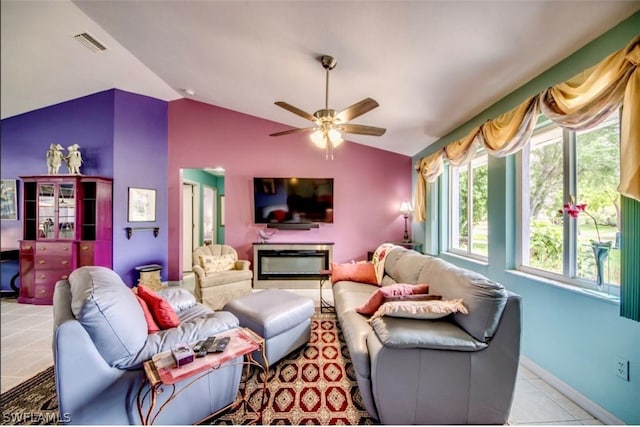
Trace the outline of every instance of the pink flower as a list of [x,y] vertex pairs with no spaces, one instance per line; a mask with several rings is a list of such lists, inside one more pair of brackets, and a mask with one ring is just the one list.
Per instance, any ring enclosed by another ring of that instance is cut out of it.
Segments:
[[574,218],[578,218],[579,214],[583,213],[589,216],[593,220],[596,230],[598,238],[598,242],[602,242],[601,241],[598,225],[595,217],[586,211],[587,203],[575,203],[575,200],[573,196],[570,196],[569,202],[565,204],[562,211],[559,211],[559,213],[566,212],[570,216]]

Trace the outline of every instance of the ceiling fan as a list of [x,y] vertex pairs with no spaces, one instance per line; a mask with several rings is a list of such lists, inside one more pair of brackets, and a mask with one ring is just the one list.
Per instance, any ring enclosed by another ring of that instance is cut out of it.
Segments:
[[296,133],[307,132],[311,133],[311,139],[317,146],[326,150],[326,159],[333,158],[333,148],[343,142],[342,133],[376,136],[382,136],[387,129],[377,127],[347,123],[351,120],[358,117],[379,106],[375,100],[368,98],[362,100],[339,112],[329,108],[329,72],[336,66],[337,62],[333,56],[323,55],[319,59],[326,72],[325,103],[325,107],[311,114],[283,101],[274,102],[280,107],[310,121],[314,122],[314,127],[298,128],[270,134],[270,136],[281,136]]

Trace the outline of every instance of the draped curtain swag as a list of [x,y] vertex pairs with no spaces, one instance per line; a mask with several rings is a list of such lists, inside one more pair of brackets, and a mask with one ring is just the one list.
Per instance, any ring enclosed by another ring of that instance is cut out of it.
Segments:
[[426,220],[426,182],[434,182],[442,172],[444,157],[453,165],[462,165],[471,160],[480,146],[484,146],[490,155],[501,157],[515,153],[524,147],[529,141],[539,114],[542,113],[561,126],[575,130],[584,130],[599,124],[622,105],[620,182],[618,190],[622,195],[640,201],[640,68],[640,36],[636,36],[626,47],[608,56],[605,60],[562,83],[556,85],[530,98],[515,108],[473,129],[467,136],[420,160],[416,165],[418,176],[416,189],[414,221]]

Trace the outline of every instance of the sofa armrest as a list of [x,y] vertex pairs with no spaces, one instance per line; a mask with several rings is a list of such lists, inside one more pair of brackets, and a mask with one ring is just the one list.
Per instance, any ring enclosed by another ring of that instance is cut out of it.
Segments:
[[192,269],[194,273],[198,276],[199,279],[204,279],[206,276],[205,270],[199,265],[193,265]]
[[250,268],[250,261],[246,260],[237,260],[235,263],[235,269],[238,270],[249,270]]
[[224,311],[217,311],[190,321],[183,322],[177,327],[164,330],[149,335],[143,347],[137,354],[130,358],[119,361],[118,367],[122,369],[139,369],[145,361],[150,359],[156,354],[170,350],[173,345],[182,344],[186,343],[190,344],[225,331],[239,326],[239,321],[232,313]]
[[461,351],[477,351],[486,348],[488,344],[477,340],[456,325],[446,320],[431,320],[399,318],[384,316],[370,321],[374,332],[384,347],[397,348],[414,348]]

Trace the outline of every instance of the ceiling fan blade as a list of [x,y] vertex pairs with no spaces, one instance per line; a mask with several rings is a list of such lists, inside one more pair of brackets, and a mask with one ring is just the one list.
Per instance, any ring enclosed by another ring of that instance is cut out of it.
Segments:
[[343,123],[347,122],[357,117],[362,115],[371,110],[379,106],[379,104],[374,100],[370,98],[367,98],[359,102],[348,107],[342,111],[337,114],[336,117],[338,119]]
[[270,134],[270,136],[277,137],[275,136],[280,136],[297,133],[306,132],[311,132],[315,130],[317,128],[311,127],[313,128],[300,128],[292,129],[275,133]]
[[363,125],[353,124],[344,124],[339,126],[341,131],[344,133],[356,134],[376,136],[382,136],[386,131],[386,129],[377,127]]
[[298,108],[292,105],[282,101],[277,101],[279,102],[275,102],[276,105],[301,117],[311,121],[315,121],[316,119],[313,115]]

